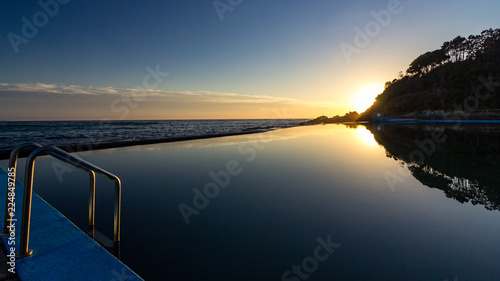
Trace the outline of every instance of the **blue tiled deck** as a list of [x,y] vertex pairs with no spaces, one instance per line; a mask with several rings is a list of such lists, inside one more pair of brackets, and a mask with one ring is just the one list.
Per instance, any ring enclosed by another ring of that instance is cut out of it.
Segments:
[[[126,280],[142,280],[140,277],[98,244],[39,196],[33,192],[31,227],[29,246],[35,253],[31,256],[16,260],[16,270],[21,280],[25,281],[36,280],[107,280],[111,281]],[[15,216],[18,220],[16,224],[16,246],[19,245],[20,225],[23,184],[16,182],[16,211]],[[7,173],[0,167],[0,226],[3,227],[4,205],[6,193]],[[3,237],[3,241],[6,248],[11,248],[7,244],[7,237]]]

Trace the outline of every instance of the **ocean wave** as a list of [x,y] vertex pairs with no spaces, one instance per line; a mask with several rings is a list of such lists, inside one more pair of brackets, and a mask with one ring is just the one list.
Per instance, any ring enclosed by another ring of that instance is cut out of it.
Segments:
[[185,120],[119,121],[6,121],[0,122],[0,150],[9,150],[24,142],[37,142],[51,145],[64,146],[86,143],[104,143],[123,142],[131,140],[147,140],[225,134],[290,127],[298,125],[305,120],[299,119],[291,119],[287,120],[281,119],[251,119],[247,120]]

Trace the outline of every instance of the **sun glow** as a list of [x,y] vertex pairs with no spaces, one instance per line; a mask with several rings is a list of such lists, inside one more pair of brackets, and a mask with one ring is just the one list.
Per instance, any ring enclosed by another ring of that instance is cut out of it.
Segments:
[[368,85],[361,88],[353,95],[353,99],[352,102],[355,109],[358,113],[362,113],[363,112],[372,105],[375,100],[375,96],[376,98],[383,90],[383,86],[375,85]]
[[378,146],[378,144],[374,137],[372,133],[363,126],[359,126],[356,131],[357,134],[361,142],[368,146],[372,146],[374,147]]

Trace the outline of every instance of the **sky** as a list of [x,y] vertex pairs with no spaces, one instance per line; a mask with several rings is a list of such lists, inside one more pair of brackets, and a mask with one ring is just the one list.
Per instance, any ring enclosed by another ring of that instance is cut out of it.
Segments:
[[5,0],[0,11],[0,121],[29,120],[94,120],[215,119],[304,118],[340,115],[353,110],[360,112],[366,109],[383,89],[385,82],[392,80],[420,54],[440,48],[441,44],[456,37],[477,34],[486,29],[500,27],[500,2],[496,0],[442,0],[369,0],[332,1],[328,0],[235,0],[149,1]]

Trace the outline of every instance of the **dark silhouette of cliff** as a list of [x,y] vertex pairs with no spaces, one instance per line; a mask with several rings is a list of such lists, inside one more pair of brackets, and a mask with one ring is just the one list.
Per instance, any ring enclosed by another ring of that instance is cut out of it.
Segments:
[[491,29],[483,31],[480,35],[472,35],[467,38],[459,36],[452,40],[444,43],[440,49],[422,54],[411,63],[405,74],[401,72],[398,78],[385,83],[385,90],[376,99],[375,103],[360,116],[359,120],[368,121],[377,114],[382,114],[386,116],[421,116],[432,112],[437,115],[447,112],[466,112],[473,115],[494,115],[497,119],[500,115],[500,97],[499,93],[500,87],[500,29]]

